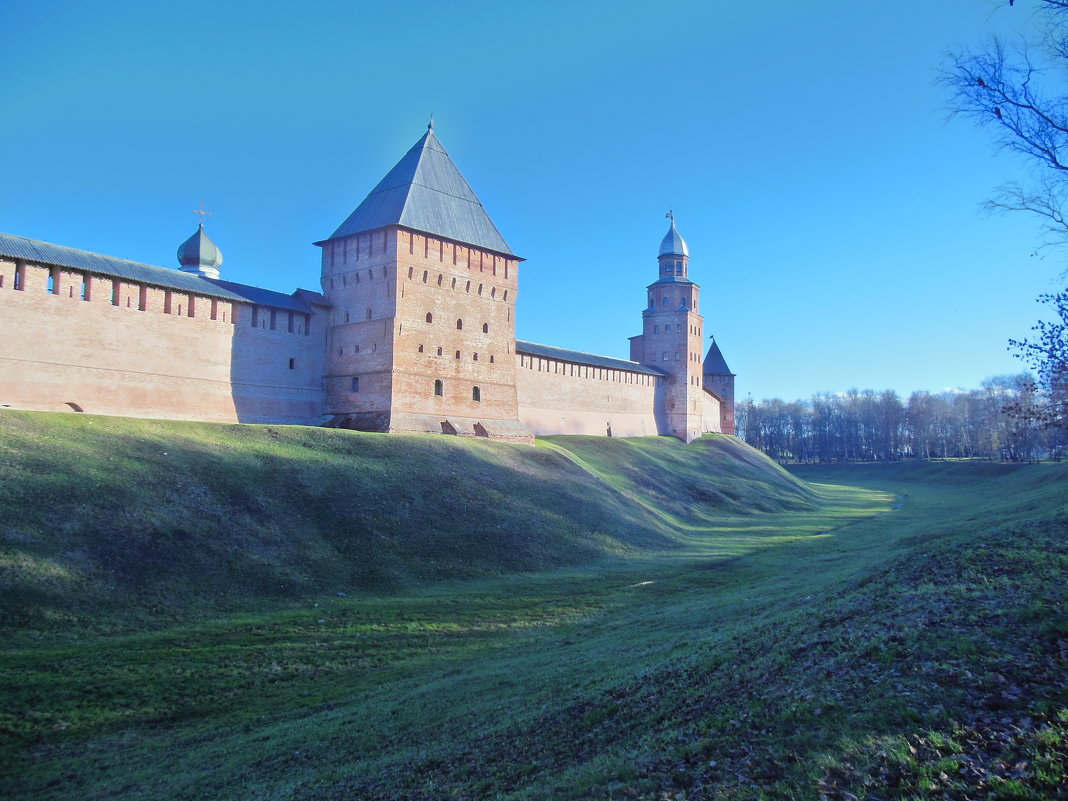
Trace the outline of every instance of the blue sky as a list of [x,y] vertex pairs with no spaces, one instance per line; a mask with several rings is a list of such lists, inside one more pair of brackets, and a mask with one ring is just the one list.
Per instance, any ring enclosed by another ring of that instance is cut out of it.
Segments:
[[6,1],[0,8],[5,40],[0,101],[8,111],[0,131],[0,231],[175,268],[175,249],[197,227],[192,208],[207,204],[207,230],[224,254],[223,278],[275,289],[318,288],[318,249],[310,244],[329,235],[424,131],[431,112],[440,138],[515,252],[522,256],[516,334],[522,339],[627,358],[627,337],[639,333],[646,285],[657,277],[656,253],[670,207],[691,250],[691,277],[703,287],[702,310],[738,380],[739,396],[796,398],[854,387],[908,391],[975,387],[986,377],[1023,368],[1006,350],[1006,339],[1025,335],[1042,311],[1034,298],[1056,288],[1065,255],[1030,256],[1041,240],[1034,219],[984,216],[977,206],[997,185],[1025,175],[1026,165],[993,149],[989,136],[964,120],[947,120],[947,95],[935,76],[950,49],[1028,31],[1033,21],[1027,0],[999,10],[995,0],[764,2],[418,2],[186,3],[98,0],[91,3]]

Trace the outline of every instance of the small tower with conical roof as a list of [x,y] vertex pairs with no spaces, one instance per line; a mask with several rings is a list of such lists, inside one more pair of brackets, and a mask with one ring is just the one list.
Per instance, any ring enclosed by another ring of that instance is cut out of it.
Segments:
[[720,429],[722,433],[732,435],[736,434],[735,413],[735,391],[734,382],[735,376],[728,367],[718,345],[713,337],[703,363],[703,381],[705,389],[717,398],[720,403]]
[[219,268],[224,261],[221,252],[204,231],[202,222],[195,233],[178,247],[177,256],[182,271],[192,273],[207,278],[218,279],[220,275]]

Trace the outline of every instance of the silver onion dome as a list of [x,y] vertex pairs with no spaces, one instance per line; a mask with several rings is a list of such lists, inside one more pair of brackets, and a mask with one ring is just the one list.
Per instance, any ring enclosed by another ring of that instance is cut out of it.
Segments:
[[688,256],[688,248],[685,242],[675,227],[674,219],[672,218],[669,230],[663,239],[660,245],[659,256],[674,255]]

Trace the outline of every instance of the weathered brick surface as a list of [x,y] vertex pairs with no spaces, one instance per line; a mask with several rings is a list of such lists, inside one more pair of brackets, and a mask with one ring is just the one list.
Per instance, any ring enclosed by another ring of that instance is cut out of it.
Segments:
[[517,260],[400,228],[390,229],[323,243],[322,290],[333,307],[328,331],[327,412],[343,425],[366,427],[385,424],[385,430],[442,432],[450,427],[460,434],[531,440],[519,423],[514,360],[514,312],[517,283]]
[[235,304],[98,276],[86,276],[87,300],[82,299],[83,275],[65,270],[52,273],[54,293],[48,291],[50,268],[30,263],[22,264],[23,289],[14,289],[15,262],[0,261],[0,328],[4,333],[4,346],[0,354],[0,403],[19,408],[50,410],[77,408],[89,413],[217,421],[319,423],[322,415],[323,333],[308,335],[251,327],[252,314],[237,311],[238,323],[234,324]]
[[642,373],[604,368],[521,354],[516,359],[516,384],[519,396],[519,416],[524,425],[536,435],[561,434],[577,434],[627,436],[657,435],[658,429],[655,413],[657,396],[664,390],[664,379]]

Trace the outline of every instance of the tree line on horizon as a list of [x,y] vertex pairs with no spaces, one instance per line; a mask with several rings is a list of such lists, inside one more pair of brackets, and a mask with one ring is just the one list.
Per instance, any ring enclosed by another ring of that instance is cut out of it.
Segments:
[[758,402],[748,399],[736,409],[738,437],[780,462],[843,461],[873,461],[910,459],[979,458],[1006,461],[1033,461],[1043,457],[1058,459],[1068,450],[1068,431],[1045,418],[1048,399],[1031,374],[988,378],[978,389],[938,392],[916,391],[903,400],[895,390],[852,389],[843,393],[818,393],[807,399],[787,402],[777,398]]
[[[914,392],[904,401],[895,391],[852,390],[836,394],[817,394],[806,400],[747,400],[736,408],[737,433],[744,441],[780,461],[845,461],[950,458],[976,458],[1029,461],[1045,456],[1059,460],[1068,450],[1068,289],[1041,295],[1037,300],[1053,313],[1033,326],[1029,337],[1009,340],[1008,345],[1036,373],[991,378],[970,391]],[[1037,27],[1032,38],[1010,43],[996,38],[976,47],[956,50],[941,72],[941,80],[951,92],[951,113],[968,117],[992,132],[997,147],[1019,154],[1030,173],[1027,179],[1004,184],[984,206],[988,211],[1029,213],[1039,220],[1046,238],[1039,248],[1068,249],[1068,96],[1057,78],[1068,65],[1068,0],[1038,0],[1027,9]],[[1003,13],[1017,13],[1015,0],[996,0]]]

